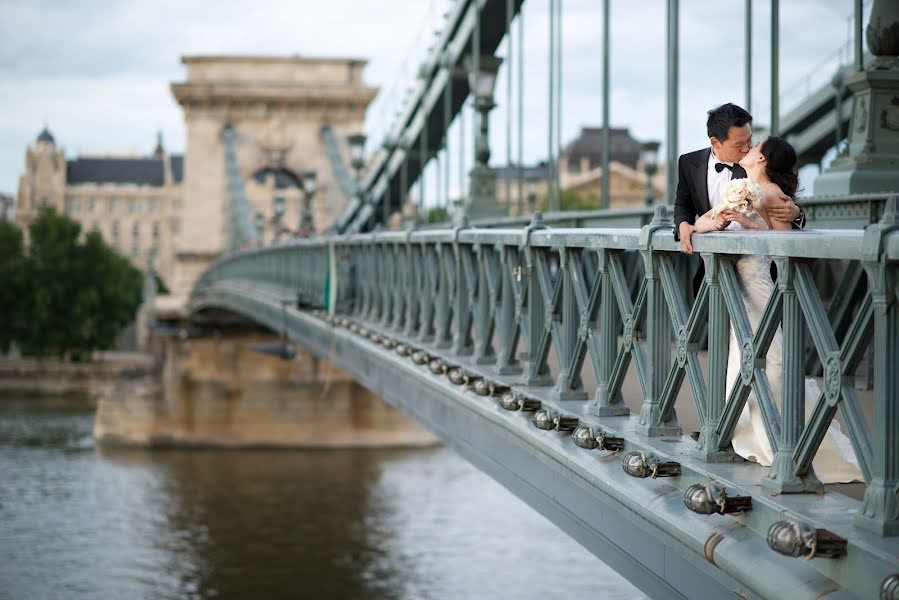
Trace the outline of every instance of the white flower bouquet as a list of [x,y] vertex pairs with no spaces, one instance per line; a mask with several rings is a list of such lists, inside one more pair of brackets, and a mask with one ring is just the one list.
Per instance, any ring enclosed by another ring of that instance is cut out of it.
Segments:
[[760,206],[763,195],[763,188],[758,184],[746,178],[732,179],[726,189],[724,202],[714,207],[712,211],[712,218],[717,217],[721,212],[729,210],[735,211],[747,216]]

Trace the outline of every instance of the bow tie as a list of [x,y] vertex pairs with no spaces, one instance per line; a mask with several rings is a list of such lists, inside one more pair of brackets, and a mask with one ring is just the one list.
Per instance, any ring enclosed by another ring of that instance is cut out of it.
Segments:
[[727,168],[733,172],[735,167],[735,165],[731,165],[721,162],[719,162],[714,165],[714,167],[717,173],[719,173],[723,171],[723,169]]

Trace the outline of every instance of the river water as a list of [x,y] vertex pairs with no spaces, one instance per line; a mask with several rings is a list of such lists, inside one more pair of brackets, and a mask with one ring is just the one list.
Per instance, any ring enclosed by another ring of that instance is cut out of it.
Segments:
[[417,450],[279,451],[257,450],[112,450],[93,446],[93,407],[60,401],[0,398],[0,599],[264,598],[399,599],[601,598],[607,600],[642,599],[644,595],[533,510],[445,447]]

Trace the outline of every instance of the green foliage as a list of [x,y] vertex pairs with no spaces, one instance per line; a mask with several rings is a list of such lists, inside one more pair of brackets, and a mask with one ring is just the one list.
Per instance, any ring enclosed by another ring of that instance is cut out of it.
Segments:
[[451,218],[447,210],[444,207],[436,206],[429,209],[427,213],[426,220],[427,223],[442,223],[449,222]]
[[111,348],[119,331],[132,320],[140,303],[142,276],[127,260],[109,248],[97,232],[87,233],[84,243],[79,243],[80,224],[50,209],[44,209],[30,227],[30,246],[19,268],[20,291],[15,300],[14,314],[21,315],[11,337],[25,355],[68,357],[77,360],[83,359],[93,350]]
[[[597,210],[599,206],[598,194],[591,192],[586,194],[582,194],[572,190],[564,190],[561,194],[561,211]],[[538,211],[547,212],[547,200],[545,196],[540,199]]]
[[7,352],[15,338],[16,332],[21,326],[22,319],[20,298],[22,293],[23,244],[21,231],[13,224],[3,220],[0,224],[0,283],[0,328],[0,351]]

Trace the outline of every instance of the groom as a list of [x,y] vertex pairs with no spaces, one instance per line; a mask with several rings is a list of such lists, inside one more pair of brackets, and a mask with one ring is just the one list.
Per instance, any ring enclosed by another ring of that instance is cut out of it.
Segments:
[[[729,180],[748,177],[745,171],[738,163],[752,148],[752,117],[746,110],[730,102],[708,111],[707,132],[710,139],[710,147],[680,156],[678,166],[678,181],[674,208],[675,240],[679,241],[684,252],[692,254],[693,250],[691,241],[695,220],[713,207],[723,202]],[[787,195],[766,197],[765,206],[771,219],[793,224],[793,228],[800,229],[804,227],[805,219],[803,212]],[[725,229],[731,224],[725,220],[721,228]]]
[[[752,116],[745,110],[731,102],[708,111],[707,132],[710,139],[710,147],[681,155],[678,164],[678,181],[674,206],[675,240],[680,242],[683,252],[693,254],[691,239],[696,219],[714,206],[724,202],[726,189],[730,180],[748,177],[745,171],[738,163],[752,148]],[[805,224],[805,215],[789,196],[781,194],[777,196],[770,195],[765,198],[765,207],[772,219],[792,224],[794,229],[802,229]],[[699,269],[694,278],[694,292],[697,292],[704,276],[704,264],[700,262]],[[731,225],[726,218],[722,220],[721,230]]]

